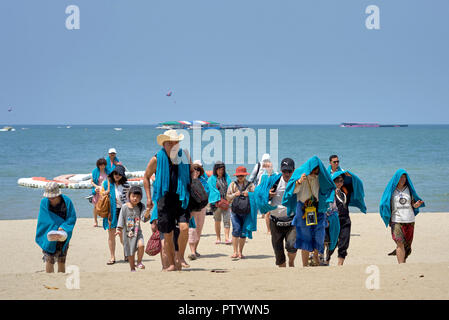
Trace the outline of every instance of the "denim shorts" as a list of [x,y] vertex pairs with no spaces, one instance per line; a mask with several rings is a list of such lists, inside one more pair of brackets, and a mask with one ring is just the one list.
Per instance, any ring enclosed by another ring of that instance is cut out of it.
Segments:
[[231,214],[232,230],[232,236],[240,238],[246,238],[246,234],[243,231],[243,225],[248,215],[249,214],[237,214],[232,212]]

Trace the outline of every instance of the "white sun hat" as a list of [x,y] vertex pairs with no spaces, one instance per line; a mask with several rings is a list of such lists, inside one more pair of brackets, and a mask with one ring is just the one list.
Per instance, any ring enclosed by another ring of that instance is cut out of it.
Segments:
[[115,148],[110,148],[108,152],[108,154],[113,153],[115,153],[116,155],[117,152]]
[[163,146],[163,143],[169,141],[176,141],[178,142],[184,139],[184,135],[182,134],[177,134],[176,130],[171,129],[164,132],[164,133],[157,136],[157,143],[162,146]]

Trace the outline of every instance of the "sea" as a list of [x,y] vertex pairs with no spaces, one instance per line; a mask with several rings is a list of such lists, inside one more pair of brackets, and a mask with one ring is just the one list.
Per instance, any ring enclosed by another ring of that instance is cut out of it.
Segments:
[[[384,189],[397,169],[402,168],[407,170],[419,195],[424,199],[426,206],[421,212],[449,212],[449,125],[412,125],[405,127],[359,128],[342,128],[336,125],[248,125],[250,132],[256,135],[257,143],[247,140],[243,146],[246,153],[239,163],[235,163],[238,150],[235,140],[235,149],[227,148],[224,130],[202,130],[201,142],[194,144],[193,132],[189,138],[191,154],[201,155],[206,170],[212,170],[211,159],[220,156],[220,142],[223,161],[227,157],[234,161],[227,161],[226,170],[232,176],[237,166],[244,165],[250,173],[254,167],[254,160],[266,152],[277,157],[277,164],[285,157],[292,158],[298,167],[314,155],[318,156],[327,168],[330,154],[339,155],[341,167],[355,173],[363,182],[368,213],[379,212],[379,203]],[[50,179],[65,174],[91,173],[98,158],[107,156],[108,149],[114,147],[117,151],[117,156],[129,171],[144,171],[151,157],[161,148],[156,141],[157,136],[165,132],[154,125],[14,125],[15,131],[0,132],[0,219],[37,219],[43,189],[18,186],[18,179],[24,177],[45,177]],[[88,189],[61,189],[73,200],[78,217],[92,217],[93,206],[84,198],[92,192]],[[361,214],[358,209],[352,207],[351,212]]]

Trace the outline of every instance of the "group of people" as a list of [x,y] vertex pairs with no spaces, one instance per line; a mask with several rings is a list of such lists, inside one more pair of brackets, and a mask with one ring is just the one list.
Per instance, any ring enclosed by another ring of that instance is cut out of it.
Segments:
[[[168,130],[156,138],[161,148],[150,160],[144,173],[144,188],[128,186],[124,168],[117,158],[115,149],[109,149],[109,159],[99,159],[92,175],[94,204],[102,192],[110,195],[110,215],[103,219],[103,228],[108,231],[108,242],[110,258],[106,264],[111,265],[116,262],[116,235],[124,247],[124,259],[128,261],[132,271],[146,268],[142,263],[145,245],[142,233],[142,223],[150,221],[152,232],[159,232],[161,241],[161,264],[164,271],[180,270],[189,266],[184,257],[188,243],[191,253],[188,257],[192,261],[200,257],[198,247],[206,215],[206,206],[212,210],[215,224],[216,244],[222,244],[220,224],[224,224],[224,243],[233,246],[232,260],[245,259],[243,251],[247,238],[251,239],[253,232],[257,231],[257,213],[264,215],[275,256],[275,264],[280,267],[294,267],[297,250],[301,250],[302,266],[329,265],[332,254],[338,246],[338,265],[343,265],[349,245],[351,226],[349,207],[356,207],[362,212],[366,213],[363,184],[360,178],[349,170],[341,169],[337,154],[330,156],[327,169],[318,157],[314,156],[296,169],[294,159],[288,158],[282,159],[278,173],[274,170],[268,154],[264,155],[250,175],[244,166],[237,167],[232,180],[223,162],[217,161],[210,176],[206,174],[200,161],[192,162],[188,152],[180,148],[179,143],[185,137],[174,130]],[[64,272],[64,265],[70,239],[76,220],[75,209],[70,199],[61,193],[56,183],[49,183],[41,202],[36,235],[36,241],[42,249],[47,272],[53,272],[53,265],[58,261],[59,271]],[[396,249],[389,255],[396,255],[399,263],[405,263],[411,252],[415,217],[424,203],[415,190],[408,174],[404,169],[399,169],[392,178],[384,191],[380,205],[380,214],[386,226],[390,226]],[[48,236],[50,231],[65,232],[60,238]],[[147,200],[145,206],[142,202],[144,192]]]

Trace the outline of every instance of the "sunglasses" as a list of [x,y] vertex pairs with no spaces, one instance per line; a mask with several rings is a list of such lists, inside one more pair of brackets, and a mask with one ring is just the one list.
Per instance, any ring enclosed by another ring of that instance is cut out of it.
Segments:
[[332,161],[332,163],[339,163],[339,160],[335,160],[337,161]]
[[246,177],[245,175],[238,175],[237,178],[241,178]]

